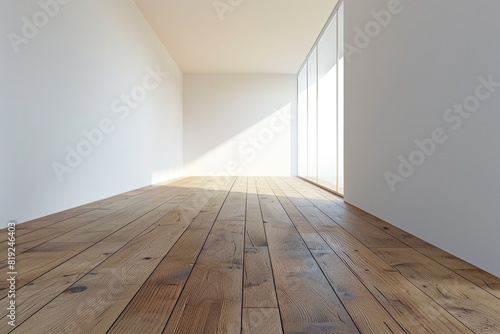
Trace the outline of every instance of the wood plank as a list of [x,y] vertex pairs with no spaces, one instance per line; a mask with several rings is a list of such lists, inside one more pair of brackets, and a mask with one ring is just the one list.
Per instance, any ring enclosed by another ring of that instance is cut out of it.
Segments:
[[[16,283],[16,288],[19,289],[50,270],[76,255],[80,252],[92,246],[92,243],[69,243],[49,242],[43,244],[17,256],[16,259],[16,268],[18,273]],[[7,286],[7,282],[2,280],[0,283],[0,298],[6,298],[8,291]],[[5,266],[0,269],[4,272],[9,272]]]
[[427,247],[421,247],[415,248],[416,250],[463,277],[475,284],[500,299],[500,278],[497,277],[478,268],[467,262],[452,255],[445,251],[433,246],[429,246]]
[[303,180],[296,178],[283,178],[283,180],[286,184],[291,185],[304,195],[304,191],[308,194],[313,194],[311,198],[318,199],[325,198],[351,213],[359,217],[400,241],[411,247],[431,246],[428,243],[372,215],[344,201],[344,199],[332,193],[311,184]]
[[168,201],[147,213],[123,227],[112,233],[103,238],[102,241],[113,242],[127,242],[139,237],[143,234],[153,226],[157,224],[180,205],[183,204],[172,203]]
[[[154,229],[154,232],[144,234],[133,240],[86,275],[64,293],[60,295],[16,328],[24,332],[45,332],[49,333],[68,332],[77,333],[106,332],[159,263],[179,238],[187,227],[180,224],[175,225],[161,225]],[[50,318],[55,320],[49,322],[43,321]],[[200,207],[192,210],[200,210]]]
[[483,270],[477,268],[475,269],[457,269],[453,271],[472,282],[486,291],[500,299],[500,278],[488,273]]
[[[74,217],[66,219],[55,224],[42,229],[25,231],[25,233],[18,234],[17,226],[16,227],[16,252],[18,256],[29,250],[55,238],[60,235],[84,225],[95,220],[92,218],[86,218]],[[7,254],[5,251],[0,254],[0,268],[6,265]],[[7,249],[6,237],[8,233],[6,233],[1,236],[5,236],[4,241],[0,245],[1,249]],[[53,225],[62,225],[66,227],[60,230],[52,229]],[[18,225],[18,226],[22,226],[23,224]]]
[[385,309],[364,285],[358,279],[355,273],[349,270],[349,267],[338,257],[317,233],[303,235],[306,242],[327,278],[355,323],[361,333],[400,333],[405,331]]
[[437,262],[448,268],[453,270],[460,269],[476,269],[478,268],[469,263],[456,257],[453,255],[443,250],[433,246],[428,247],[420,247],[416,248],[419,252],[427,256]]
[[[317,208],[319,209],[331,219],[341,226],[352,235],[359,240],[369,248],[376,248],[380,247],[387,248],[404,248],[408,246],[390,235],[380,230],[358,217],[334,205],[330,205],[326,202],[313,201]],[[307,210],[310,208],[305,208],[303,209]]]
[[[264,185],[264,181],[260,181],[257,188],[259,192],[259,199],[263,199],[261,203],[262,214],[265,222],[271,259],[275,280],[279,306],[281,312],[284,332],[295,333],[359,333],[347,312],[326,279],[321,270],[302,240],[282,207],[273,193],[269,193],[266,189],[271,189]],[[264,195],[260,195],[261,186],[264,190]]]
[[260,205],[247,204],[247,209],[245,233],[246,238],[245,245],[250,248],[259,247],[267,247],[267,239],[265,234],[264,225],[261,214]]
[[222,209],[219,215],[219,220],[233,221],[235,220],[244,221],[245,219],[245,206],[243,205],[227,205],[225,204],[222,208]]
[[[215,193],[214,198],[209,199],[201,212],[194,220],[134,297],[107,333],[120,333],[127,331],[154,333],[161,333],[172,312],[178,298],[191,272],[193,264],[196,260],[224,202]],[[234,179],[226,179],[227,183],[223,187],[230,186],[234,183]],[[182,221],[183,217],[179,216],[178,221]],[[154,300],[159,303],[151,302]]]
[[272,178],[274,185],[273,189],[276,195],[276,190],[283,192],[283,195],[287,197],[290,202],[296,207],[307,206],[315,206],[309,199],[305,198],[300,192],[296,190],[291,187],[280,178]]
[[247,205],[258,205],[259,203],[256,186],[254,177],[248,177],[247,192]]
[[290,250],[272,249],[271,258],[275,275],[277,294],[283,322],[284,332],[299,333],[358,333],[357,329],[315,261],[307,250]]
[[[70,232],[79,229],[89,230],[89,226],[87,224],[113,214],[117,214],[119,208],[126,209],[127,205],[120,204],[113,202],[115,208],[97,209],[90,209],[84,213],[73,218],[69,218],[50,225],[44,228],[30,231],[17,236],[17,242],[18,246],[16,249],[18,255],[45,242],[53,240],[66,234],[68,237],[64,239],[54,240],[60,242],[87,242],[92,239],[92,235],[87,234],[83,234],[84,238],[72,238]],[[166,201],[177,193],[172,190],[161,189],[161,193],[155,193],[151,198],[155,196],[162,196]],[[0,256],[0,268],[6,260],[6,252],[2,252]],[[136,204],[144,200],[144,199],[136,200]],[[116,219],[113,215],[108,220]],[[101,223],[105,223],[106,220],[100,220]],[[5,243],[0,246],[6,248]],[[81,232],[74,232],[77,234],[81,234]],[[131,202],[127,201],[128,205]],[[23,226],[24,224],[18,225]]]
[[[168,202],[136,220],[124,228],[113,234],[69,260],[18,290],[16,302],[18,306],[23,308],[23,312],[16,319],[18,324],[20,324],[54,298],[68,288],[84,275],[113,254],[115,252],[144,231],[163,217],[177,205]],[[1,310],[6,310],[8,301],[4,299],[0,301]],[[0,331],[2,330],[2,326],[7,324],[0,324]]]
[[469,281],[413,249],[379,249],[375,252],[396,269],[407,279],[475,333],[489,333],[493,334],[500,333],[500,300],[478,287],[473,286]]
[[171,314],[177,300],[187,280],[210,231],[224,201],[220,201],[219,206],[210,206],[210,211],[202,211],[187,229],[127,306],[120,316],[107,333],[123,333],[127,331],[139,333],[161,333]]
[[176,203],[174,199],[179,196],[177,196],[172,199],[159,196],[154,196],[144,203],[142,201],[136,204],[119,210],[98,220],[95,220],[80,227],[53,239],[54,242],[97,242],[106,237],[144,215],[166,203],[167,201],[175,205]]
[[411,247],[422,247],[431,246],[431,244],[383,220],[353,206],[345,202],[345,207],[351,212],[357,215],[376,227]]
[[[313,198],[309,196],[311,203],[331,219],[348,231],[352,235],[359,240],[369,248],[375,248],[380,247],[389,248],[387,247],[402,248],[407,247],[407,245],[390,235],[368,223],[364,220],[332,202],[322,195],[317,193]],[[315,212],[314,207],[304,207],[303,210],[307,210],[311,213]]]
[[229,222],[225,221],[217,221],[212,232],[209,237],[191,274],[163,333],[236,333],[240,332],[241,325],[242,286],[243,276],[243,242],[244,222],[240,221]]
[[283,333],[281,326],[279,310],[278,308],[243,308],[242,327],[242,334],[279,334]]
[[430,246],[430,244],[407,232],[400,229],[395,226],[388,223],[344,201],[344,199],[321,188],[315,186],[303,180],[297,179],[286,179],[285,182],[290,183],[296,182],[299,184],[306,186],[307,191],[315,191],[321,196],[329,200],[349,212],[359,217],[400,241],[411,247],[417,247]]
[[239,177],[235,182],[223,205],[218,217],[217,220],[226,221],[244,221],[246,214],[246,177]]
[[260,247],[258,248],[246,248],[245,251],[244,284],[243,299],[244,301],[243,306],[247,308],[278,308],[277,301],[270,261],[268,247]]
[[114,212],[114,210],[106,208],[99,208],[87,212],[77,216],[79,218],[90,218],[95,220],[98,219],[102,218]]
[[247,210],[245,232],[245,264],[244,269],[245,275],[244,282],[243,303],[244,307],[243,312],[243,333],[282,333],[281,319],[278,308],[274,280],[270,262],[269,253],[262,215],[259,203],[255,181],[251,178],[248,185],[249,192],[248,196],[253,195],[249,203],[256,203],[247,205]]
[[[16,297],[16,306],[19,311],[16,315],[16,322],[18,326],[27,319],[45,306],[45,305],[78,281],[79,279],[105,260],[124,245],[121,243],[116,243],[102,242],[80,253],[74,257],[41,276],[27,285],[17,290]],[[9,300],[5,298],[0,301],[0,312],[2,319],[6,319]],[[4,333],[8,332],[13,329],[4,320],[0,323],[0,332]]]
[[[308,222],[293,205],[283,205],[294,225],[298,221],[302,231],[300,234],[336,293],[361,333],[397,333],[404,332],[403,328],[398,324],[374,297],[366,287],[358,280],[356,275],[352,272],[349,269]],[[279,200],[283,204],[291,204],[280,190],[274,190]],[[295,212],[299,212],[298,216]]]
[[237,187],[235,185],[228,196],[226,201],[232,205],[241,206],[247,205],[246,204],[246,188],[241,186]]
[[[315,228],[326,242],[358,278],[369,290],[399,324],[408,332],[418,332],[423,330],[433,333],[473,333],[434,301],[417,288],[355,238],[318,210],[314,213],[308,208],[298,208]],[[332,227],[328,230],[323,227],[328,224]]]
[[275,189],[274,192],[283,208],[293,223],[295,227],[300,234],[307,233],[315,233],[315,230],[304,217],[300,211],[296,207],[285,194],[284,192],[278,189]]
[[[164,216],[176,206],[168,202],[136,220],[124,228],[108,237],[52,270],[20,289],[18,288],[17,298],[16,303],[25,310],[17,318],[17,323],[19,324],[43,307],[47,302],[44,298],[51,300],[61,293],[78,279],[114,253],[119,248],[120,248],[134,238],[138,234],[146,229]],[[97,255],[97,259],[101,261],[95,264],[92,260]],[[102,247],[106,248],[106,252],[99,254]],[[8,301],[4,298],[0,303],[1,306]],[[86,268],[86,271],[80,271],[79,268]],[[69,271],[72,275],[67,275]]]
[[162,333],[165,326],[192,270],[193,264],[188,262],[181,258],[171,257],[165,257],[158,267],[148,279],[117,319],[107,333]]
[[[23,323],[17,328],[28,333],[59,333],[63,332],[82,333],[96,332],[103,333],[110,327],[166,253],[175,242],[183,231],[180,227],[176,230],[170,226],[156,229],[154,234],[147,234],[133,241],[102,263],[98,267],[87,274],[76,283]],[[50,322],[44,321],[51,318]]]
[[278,202],[272,190],[265,179],[266,178],[259,177],[255,178],[255,182],[257,190],[259,202],[261,204],[276,203]]
[[[91,207],[89,208],[76,208],[53,214],[36,219],[27,222],[21,223],[16,226],[16,235],[20,236],[26,233],[32,232],[32,231],[47,227],[61,221],[72,218],[76,217],[81,214],[90,211],[94,209]],[[0,233],[4,233],[7,229],[1,229]]]
[[[36,233],[29,233],[16,236],[16,254],[19,255],[31,249],[55,238],[57,235],[53,229],[48,228],[44,228],[36,231]],[[5,264],[7,253],[2,251],[2,259],[0,262],[0,266],[3,266]],[[86,224],[87,220],[86,219],[74,218]],[[2,249],[6,249],[7,248],[6,244],[2,244]]]

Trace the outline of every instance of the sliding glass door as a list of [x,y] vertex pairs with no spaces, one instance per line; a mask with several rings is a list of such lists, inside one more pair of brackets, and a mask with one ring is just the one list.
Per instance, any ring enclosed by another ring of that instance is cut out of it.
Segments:
[[344,118],[343,111],[343,55],[341,46],[343,42],[343,4],[328,24],[318,42],[314,47],[298,76],[298,171],[298,175],[320,184],[336,192],[343,194],[344,189],[343,174],[343,135]]

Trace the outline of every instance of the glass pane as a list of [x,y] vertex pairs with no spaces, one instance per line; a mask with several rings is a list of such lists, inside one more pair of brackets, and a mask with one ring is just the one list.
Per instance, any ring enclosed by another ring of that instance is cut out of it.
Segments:
[[317,181],[317,52],[315,48],[308,61],[308,173],[307,177],[314,181]]
[[333,190],[337,190],[337,95],[337,17],[334,17],[321,39],[318,46],[318,167],[318,181]]
[[298,175],[300,176],[307,177],[307,117],[308,119],[307,111],[308,107],[307,94],[307,63],[303,68],[298,76]]
[[338,192],[342,194],[344,193],[344,63],[344,17],[344,5],[343,2],[338,11],[338,40],[340,48],[339,53],[338,84],[338,175]]

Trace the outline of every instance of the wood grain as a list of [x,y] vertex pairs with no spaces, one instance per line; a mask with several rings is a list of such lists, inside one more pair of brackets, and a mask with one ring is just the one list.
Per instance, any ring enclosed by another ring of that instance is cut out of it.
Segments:
[[397,333],[405,331],[382,306],[362,283],[357,278],[357,277],[334,252],[317,232],[302,215],[298,216],[295,210],[292,210],[293,215],[288,211],[292,209],[289,205],[285,205],[289,199],[280,195],[284,194],[279,190],[274,190],[283,206],[296,226],[296,220],[303,231],[301,236],[311,252],[339,298],[361,333]]
[[217,221],[197,262],[175,307],[163,333],[235,333],[240,331],[241,323],[242,290],[243,270],[243,255],[244,223],[239,221],[232,222],[222,221]]
[[478,287],[471,286],[469,281],[413,249],[379,249],[375,252],[384,259],[396,269],[407,279],[471,330],[477,333],[500,333],[500,300]]
[[[376,217],[353,206],[325,190],[293,177],[193,177],[145,187],[18,225],[17,264],[17,327],[13,328],[4,321],[0,322],[0,333],[254,333],[258,334],[283,333],[500,333],[500,279]],[[0,283],[0,317],[6,320],[8,301],[5,281]],[[6,271],[6,232],[4,228],[0,242],[0,270]]]
[[[305,216],[318,231],[326,242],[353,272],[355,272],[360,280],[404,329],[410,332],[417,332],[423,330],[436,333],[472,333],[471,331],[433,300],[426,295],[407,280],[398,272],[377,256],[364,245],[318,210],[314,212],[300,208]],[[326,228],[329,223],[330,227]]]
[[200,213],[196,217],[144,284],[107,333],[122,333],[128,331],[140,333],[161,333],[168,319],[185,284],[191,273],[193,265],[196,261],[200,252],[211,230],[222,205],[223,201],[219,201],[218,207],[210,202],[209,210],[205,210]]
[[[319,332],[330,333],[358,333],[357,329],[340,301],[330,285],[297,231],[269,187],[262,180],[258,184],[259,198],[262,198],[261,207],[264,221],[267,222],[266,230],[275,279],[279,305],[281,312],[284,332],[301,333],[315,333]],[[259,192],[263,188],[263,195]]]
[[243,297],[244,301],[244,307],[251,308],[277,308],[276,292],[274,286],[273,274],[272,271],[267,247],[261,247],[257,248],[245,248],[244,291]]
[[283,333],[281,326],[280,317],[278,308],[243,308],[242,331],[243,334],[279,334]]

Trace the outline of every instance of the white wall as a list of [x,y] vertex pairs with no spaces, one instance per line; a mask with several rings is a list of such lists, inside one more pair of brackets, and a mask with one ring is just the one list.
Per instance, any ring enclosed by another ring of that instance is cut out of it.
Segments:
[[[498,41],[500,2],[491,0],[475,4],[465,0],[417,1],[401,0],[399,7],[396,0],[345,0],[346,43],[358,49],[346,47],[346,53],[351,53],[351,61],[346,61],[346,99],[345,103],[346,125],[346,200],[500,277],[500,244],[498,240],[500,233],[498,206],[500,202],[500,155],[498,150],[500,139],[500,87],[494,87],[494,94],[483,88],[478,89],[479,96],[484,99],[476,110],[459,124],[461,117],[448,109],[458,104],[475,102],[476,87],[480,85],[479,76],[486,78],[491,74],[495,82],[500,82],[500,48]],[[426,160],[412,172],[403,169],[403,177],[397,179],[392,192],[384,174],[389,171],[398,176],[399,155],[407,159],[413,154],[414,163],[420,164],[415,141],[430,138],[433,129],[441,129],[447,141],[433,140],[436,148],[434,153],[429,140]],[[371,11],[387,10],[389,2],[394,4],[392,20],[378,31]],[[372,37],[362,38],[356,28],[363,30],[368,22]]]
[[[0,227],[4,227],[9,219],[24,221],[120,193],[179,175],[182,168],[182,74],[131,0],[111,0],[61,1],[57,9],[53,0],[41,1],[53,4],[47,9],[53,16],[44,15],[38,2],[34,0],[4,1],[0,4],[1,66],[0,96],[2,145],[1,150],[1,196]],[[66,146],[76,150],[88,148],[82,160],[74,158],[72,172],[62,173],[60,180],[52,168],[55,161],[68,166]],[[7,34],[12,32],[22,36],[23,16],[33,23],[33,14],[41,27],[36,31],[25,28],[26,37],[16,51]],[[102,122],[108,132],[101,137],[96,131],[93,145],[89,148],[81,131],[97,129]],[[126,104],[120,101],[121,95],[136,93],[132,99],[130,111],[126,118]],[[148,67],[153,73],[157,68],[170,75],[156,81],[149,77]],[[144,79],[148,90],[140,89]],[[135,105],[134,99],[142,101]],[[140,94],[146,92],[144,99]]]
[[296,133],[295,129],[297,92],[295,75],[184,75],[184,165],[186,175],[217,175],[221,174],[240,175],[289,175],[297,173],[291,166],[296,166]]

